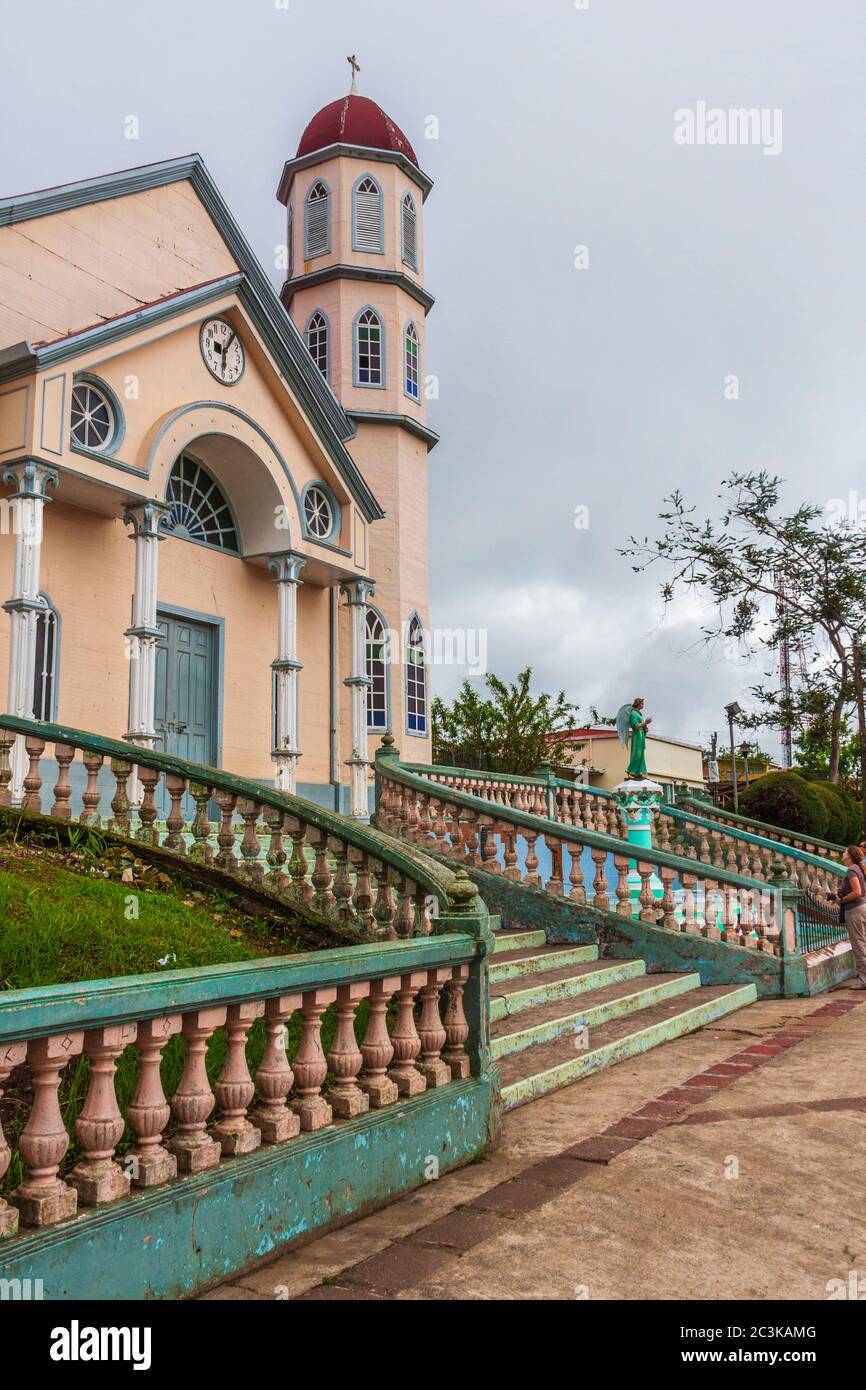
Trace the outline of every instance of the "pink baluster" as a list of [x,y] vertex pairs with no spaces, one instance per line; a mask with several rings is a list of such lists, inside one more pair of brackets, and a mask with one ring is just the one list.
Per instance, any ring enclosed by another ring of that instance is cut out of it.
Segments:
[[170,1116],[170,1108],[166,1100],[161,1083],[160,1068],[162,1051],[171,1037],[180,1032],[182,1024],[181,1014],[176,1014],[140,1021],[137,1032],[138,1070],[136,1090],[127,1111],[127,1120],[136,1140],[135,1146],[127,1152],[124,1164],[135,1186],[146,1188],[157,1186],[177,1176],[177,1159],[162,1145],[162,1135]]
[[25,739],[25,747],[29,760],[29,768],[23,782],[24,797],[22,803],[22,811],[41,814],[41,799],[40,795],[42,780],[39,769],[40,760],[45,747],[45,739],[28,736]]
[[131,1181],[131,1173],[114,1160],[114,1150],[123,1135],[124,1125],[115,1094],[116,1061],[127,1046],[136,1040],[136,1023],[127,1023],[90,1029],[85,1033],[84,1052],[90,1061],[87,1095],[75,1127],[82,1156],[69,1175],[69,1182],[77,1190],[80,1204],[101,1205],[128,1195]]
[[158,817],[158,810],[156,802],[156,789],[161,775],[158,769],[138,766],[138,777],[143,789],[143,795],[139,810],[139,826],[136,838],[143,843],[158,847],[159,839],[155,824]]
[[260,1131],[264,1143],[279,1143],[295,1137],[300,1132],[300,1118],[288,1108],[286,1101],[294,1081],[294,1074],[287,1055],[287,1022],[302,1005],[302,994],[281,996],[267,1000],[265,1006],[265,1028],[267,1041],[261,1064],[256,1074],[256,1084],[261,1098],[250,1118]]
[[220,1165],[221,1145],[207,1133],[206,1124],[216,1102],[206,1072],[207,1044],[215,1029],[226,1022],[226,1007],[215,1006],[183,1014],[182,1034],[186,1043],[186,1057],[182,1076],[171,1102],[171,1109],[178,1123],[178,1130],[166,1145],[177,1158],[179,1171],[187,1173],[203,1171]]
[[75,756],[75,748],[64,744],[55,744],[55,755],[58,765],[58,776],[54,790],[54,803],[51,810],[51,816],[56,819],[69,820],[71,813],[69,804],[72,790],[69,778],[69,768]]
[[452,968],[450,981],[447,987],[447,997],[443,1020],[447,1042],[442,1052],[442,1059],[448,1066],[452,1080],[467,1079],[471,1073],[470,1059],[464,1048],[469,1035],[469,1026],[466,1018],[463,1001],[464,990],[469,977],[469,965],[463,964]]
[[362,982],[352,982],[338,987],[336,1005],[336,1028],[331,1048],[327,1056],[328,1069],[335,1079],[328,1091],[327,1098],[334,1115],[339,1118],[350,1118],[366,1112],[371,1105],[368,1096],[359,1085],[357,1079],[363,1059],[355,1037],[354,1021],[358,1003],[368,994],[368,986]]
[[95,827],[100,825],[100,817],[98,811],[100,800],[100,793],[98,789],[98,776],[104,761],[104,756],[91,752],[84,752],[82,758],[87,774],[87,782],[86,787],[82,795],[83,809],[79,818],[81,823],[89,823]]
[[[23,1042],[0,1044],[0,1100],[7,1079],[12,1070],[22,1064],[26,1058],[27,1045]],[[19,1218],[16,1210],[0,1198],[0,1238],[14,1235],[17,1231]],[[5,1176],[11,1161],[11,1151],[0,1124],[0,1180]]]
[[427,1087],[427,1081],[414,1063],[421,1049],[420,1039],[414,1021],[414,1000],[418,989],[426,984],[427,973],[422,971],[401,976],[400,989],[396,992],[397,1015],[391,1036],[394,1058],[389,1074],[392,1081],[396,1084],[400,1095],[410,1097],[425,1091]]
[[447,1084],[451,1079],[451,1070],[441,1056],[447,1035],[440,1015],[439,1000],[442,985],[451,978],[451,966],[428,971],[426,983],[420,990],[421,1012],[418,1028],[421,1050],[418,1067],[426,1081],[428,1090]]
[[84,1040],[83,1031],[30,1040],[27,1049],[27,1062],[34,1075],[34,1101],[27,1123],[19,1138],[19,1149],[27,1169],[25,1181],[11,1194],[11,1203],[17,1207],[22,1224],[43,1227],[71,1218],[76,1214],[78,1193],[56,1175],[69,1144],[69,1137],[64,1126],[58,1098],[61,1074],[68,1061],[81,1053]]
[[261,1132],[247,1117],[247,1110],[253,1098],[255,1088],[247,1065],[246,1050],[248,1030],[264,1010],[264,1001],[249,1001],[228,1006],[226,1024],[227,1046],[224,1064],[214,1090],[221,1112],[221,1117],[211,1128],[211,1136],[220,1143],[223,1155],[239,1155],[254,1151],[261,1145]]
[[163,841],[163,847],[179,855],[185,854],[185,847],[182,833],[185,827],[185,822],[182,810],[182,801],[186,788],[186,778],[168,773],[165,778],[166,786],[171,802],[169,813],[166,819],[166,827],[167,833]]
[[361,1049],[363,1068],[358,1078],[358,1085],[368,1098],[371,1108],[377,1109],[397,1101],[399,1093],[396,1084],[388,1077],[387,1070],[393,1058],[393,1048],[388,1034],[386,1018],[388,1004],[391,997],[400,985],[400,977],[389,977],[372,982],[370,987],[368,1023]]
[[333,1117],[331,1107],[320,1092],[327,1073],[327,1065],[320,1039],[322,1016],[326,1009],[337,997],[336,987],[305,992],[301,1008],[302,1030],[299,1046],[294,1059],[295,1090],[291,1108],[300,1117],[301,1129],[305,1132],[311,1132],[331,1124]]

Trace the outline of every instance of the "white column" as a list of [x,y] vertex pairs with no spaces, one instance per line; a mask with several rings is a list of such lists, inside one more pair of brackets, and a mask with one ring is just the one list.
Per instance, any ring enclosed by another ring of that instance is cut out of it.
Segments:
[[369,819],[367,780],[367,691],[371,682],[366,674],[366,616],[368,604],[374,593],[374,584],[367,580],[357,580],[341,585],[341,591],[346,598],[351,617],[351,660],[350,673],[343,683],[349,688],[351,716],[350,727],[351,755],[346,759],[350,778],[350,816],[360,819]]
[[274,743],[272,758],[276,765],[275,783],[278,789],[290,794],[295,793],[297,760],[300,756],[299,727],[299,674],[302,666],[297,656],[297,592],[301,582],[300,573],[306,563],[306,558],[291,551],[270,560],[269,569],[274,573],[278,594],[278,623],[277,658],[271,663],[275,676]]
[[[30,461],[6,467],[2,479],[16,488],[10,499],[15,543],[13,594],[2,606],[10,614],[11,630],[7,704],[9,713],[22,718],[33,719],[37,618],[46,605],[40,597],[40,575],[44,509],[47,486],[57,487],[59,480],[56,470],[39,462]],[[18,736],[11,757],[12,772],[11,789],[14,803],[20,800],[28,764],[22,736]]]
[[154,726],[156,650],[159,633],[157,626],[158,562],[159,527],[169,509],[155,500],[128,506],[123,518],[125,524],[133,527],[131,538],[135,544],[135,578],[132,626],[125,631],[130,669],[129,673],[128,740],[139,746],[153,747],[157,737]]

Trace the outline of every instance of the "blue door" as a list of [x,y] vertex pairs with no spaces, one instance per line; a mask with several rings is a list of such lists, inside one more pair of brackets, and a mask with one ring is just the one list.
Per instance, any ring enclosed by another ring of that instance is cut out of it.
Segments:
[[157,646],[155,708],[154,726],[158,736],[157,749],[192,761],[213,766],[217,755],[215,719],[216,713],[216,647],[214,626],[160,613],[157,620],[160,636]]

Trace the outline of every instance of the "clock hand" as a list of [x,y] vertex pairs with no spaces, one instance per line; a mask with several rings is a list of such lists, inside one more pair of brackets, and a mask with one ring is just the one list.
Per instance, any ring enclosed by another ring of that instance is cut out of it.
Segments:
[[224,379],[227,363],[227,357],[229,349],[232,343],[237,336],[237,333],[233,331],[225,345],[223,351],[223,366],[222,375]]

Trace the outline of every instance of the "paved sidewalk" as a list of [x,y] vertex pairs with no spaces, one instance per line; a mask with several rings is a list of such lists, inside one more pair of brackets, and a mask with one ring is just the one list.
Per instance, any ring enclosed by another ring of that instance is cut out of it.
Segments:
[[448,1175],[372,1215],[247,1272],[203,1297],[210,1299],[553,1299],[828,1298],[828,1281],[866,1278],[866,1198],[863,1193],[866,1125],[866,993],[844,990],[813,1000],[762,1001],[702,1030],[507,1114],[501,1144],[492,1157]]

